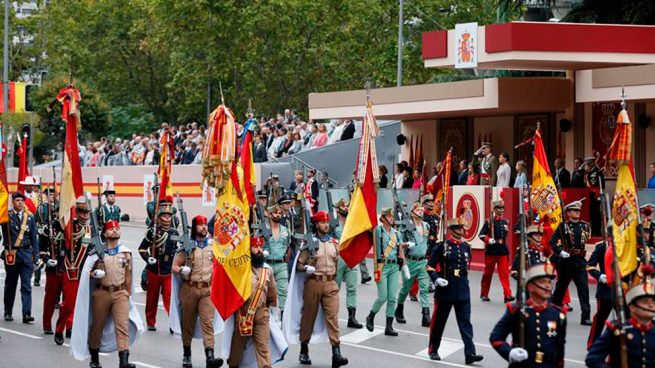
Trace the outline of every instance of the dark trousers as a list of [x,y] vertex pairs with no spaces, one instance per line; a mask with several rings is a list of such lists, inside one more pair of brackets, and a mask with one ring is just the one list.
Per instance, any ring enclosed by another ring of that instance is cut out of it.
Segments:
[[434,310],[431,321],[429,340],[429,354],[438,352],[447,320],[451,310],[454,306],[457,323],[464,345],[465,356],[476,354],[475,346],[473,340],[473,329],[470,321],[471,311],[471,305],[470,300],[462,301],[445,301],[435,300],[434,306]]
[[557,270],[557,281],[554,293],[552,299],[553,303],[559,306],[563,305],[562,301],[571,281],[575,282],[580,303],[582,315],[583,318],[588,318],[590,315],[589,292],[588,281],[588,275],[584,267],[577,267],[567,260],[562,260]]
[[596,298],[597,302],[597,309],[596,313],[593,318],[592,326],[590,330],[587,345],[587,349],[591,346],[596,339],[600,336],[604,328],[606,322],[613,308],[613,304],[612,300]]
[[31,315],[32,298],[31,293],[32,289],[31,284],[33,269],[31,265],[26,265],[18,261],[12,266],[6,266],[6,273],[4,299],[4,308],[5,314],[12,314],[16,294],[16,290],[19,277],[21,281],[21,285],[20,289],[22,305],[22,312],[23,316],[27,315]]

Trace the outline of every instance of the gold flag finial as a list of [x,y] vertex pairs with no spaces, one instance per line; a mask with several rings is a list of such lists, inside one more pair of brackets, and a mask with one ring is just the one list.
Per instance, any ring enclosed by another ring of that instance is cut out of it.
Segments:
[[224,97],[222,86],[222,82],[219,81],[219,87],[221,102],[222,105],[225,106]]
[[366,97],[367,107],[370,107],[372,105],[371,100],[371,95],[370,97],[371,89],[371,84],[370,80],[366,80],[365,85]]
[[621,93],[621,104],[622,110],[625,110],[627,105],[626,103],[626,99],[627,95],[625,93],[624,86],[622,86]]

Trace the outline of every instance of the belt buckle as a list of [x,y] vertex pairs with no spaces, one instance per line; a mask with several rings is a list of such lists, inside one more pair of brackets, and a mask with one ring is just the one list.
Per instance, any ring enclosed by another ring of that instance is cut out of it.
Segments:
[[109,286],[108,290],[111,294],[112,293],[115,291],[115,286],[111,285],[113,286]]
[[202,288],[202,286],[201,282],[197,282],[196,285],[197,288],[200,289]]
[[454,272],[454,276],[459,277],[460,277],[460,271],[459,269],[455,269]]
[[535,362],[541,364],[539,363],[543,363],[544,352],[538,351],[535,354]]

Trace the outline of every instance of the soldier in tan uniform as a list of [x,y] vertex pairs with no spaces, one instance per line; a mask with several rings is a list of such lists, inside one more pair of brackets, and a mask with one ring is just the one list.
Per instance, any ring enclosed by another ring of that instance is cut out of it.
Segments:
[[96,279],[96,289],[92,291],[92,310],[93,314],[92,323],[89,335],[89,350],[91,354],[90,368],[101,368],[98,355],[105,324],[110,316],[113,318],[121,368],[135,368],[135,365],[128,362],[129,356],[129,333],[128,328],[130,304],[129,300],[132,289],[132,260],[131,253],[124,248],[119,248],[120,230],[118,222],[110,219],[104,226],[107,250],[102,258],[96,261],[91,271],[91,276]]
[[210,295],[213,266],[213,252],[211,244],[211,238],[208,234],[208,226],[207,219],[203,216],[195,216],[192,221],[192,230],[191,235],[194,245],[188,254],[183,250],[176,255],[173,264],[173,272],[179,274],[184,281],[180,288],[180,297],[182,309],[182,339],[184,352],[183,361],[183,367],[191,367],[191,343],[196,325],[196,321],[199,317],[203,338],[203,343],[205,350],[207,368],[217,368],[222,365],[223,360],[214,356],[214,347],[215,343],[214,336],[213,320],[215,315],[215,308],[210,299]]
[[313,221],[316,227],[315,238],[314,236],[315,247],[310,244],[304,244],[297,259],[296,272],[304,272],[309,276],[304,286],[303,303],[299,338],[301,345],[299,361],[304,365],[311,365],[311,360],[308,354],[308,348],[320,304],[323,310],[325,322],[332,350],[332,367],[339,367],[348,364],[348,359],[341,355],[340,346],[338,318],[339,300],[339,288],[335,281],[338,259],[338,244],[335,238],[330,235],[329,217],[324,211],[319,211],[313,217]]
[[264,266],[263,243],[251,242],[252,286],[252,295],[236,313],[235,325],[228,362],[229,367],[239,367],[248,337],[253,337],[258,368],[270,368],[272,364],[271,359],[271,353],[269,348],[270,332],[269,324],[270,318],[269,307],[276,307],[278,303],[276,285],[273,275],[273,271],[270,267]]

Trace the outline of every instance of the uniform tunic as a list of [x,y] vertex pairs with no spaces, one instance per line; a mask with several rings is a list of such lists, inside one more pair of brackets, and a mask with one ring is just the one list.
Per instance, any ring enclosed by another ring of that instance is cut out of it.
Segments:
[[605,283],[600,282],[600,276],[606,274],[605,267],[605,255],[607,248],[605,241],[597,244],[593,252],[588,261],[587,266],[588,273],[598,281],[596,291],[597,311],[593,318],[592,325],[588,339],[587,347],[589,347],[601,334],[608,318],[613,308],[614,293],[611,286],[607,285],[613,281],[609,280]]
[[265,239],[264,250],[268,251],[269,255],[266,259],[266,263],[270,265],[272,269],[278,295],[280,302],[281,309],[283,312],[288,292],[289,274],[286,258],[290,243],[291,235],[287,227],[279,224],[279,230],[277,240],[271,232],[271,238]]
[[[32,294],[31,281],[34,265],[39,256],[39,245],[37,235],[37,229],[34,217],[27,212],[21,212],[9,211],[9,234],[3,234],[2,238],[5,249],[2,255],[2,259],[5,260],[5,268],[6,272],[4,296],[4,308],[5,314],[12,314],[18,280],[20,277],[21,283],[20,290],[23,316],[27,315],[31,315],[32,299]],[[15,261],[13,265],[6,264],[8,255],[12,254]],[[18,242],[18,235],[23,232],[22,240]],[[24,230],[23,227],[23,219],[25,219]]]
[[[641,324],[632,317],[626,327],[626,339],[628,368],[643,368],[655,366],[655,328],[652,322],[645,325]],[[602,334],[592,345],[589,349],[585,362],[588,368],[596,368],[621,367],[619,336],[616,334],[619,324],[615,322],[606,322],[607,327]],[[609,356],[609,365],[605,362]]]
[[494,271],[497,267],[499,280],[503,289],[504,298],[511,298],[512,292],[509,283],[509,251],[506,242],[506,238],[509,233],[509,223],[507,219],[495,215],[493,223],[493,237],[496,244],[488,244],[491,237],[491,228],[489,220],[485,221],[479,235],[480,239],[485,243],[485,266],[481,281],[481,297],[488,297],[492,278]]
[[213,266],[213,252],[209,237],[202,241],[195,240],[195,246],[186,257],[186,263],[191,269],[190,274],[184,278],[185,282],[180,286],[180,297],[182,313],[182,340],[184,346],[190,346],[194,334],[196,322],[199,317],[203,339],[203,344],[205,348],[214,348],[214,341],[213,321],[215,308],[210,299],[210,294]]
[[[398,279],[399,275],[398,254],[399,244],[403,242],[402,235],[395,229],[391,227],[388,233],[384,225],[378,225],[375,230],[375,235],[376,239],[374,244],[378,245],[375,250],[377,257],[376,273],[379,268],[379,265],[383,265],[379,281],[376,280],[378,295],[371,309],[372,313],[377,313],[381,308],[384,303],[386,303],[386,308],[385,313],[386,317],[394,317],[396,308],[398,295]],[[383,255],[392,238],[395,238],[395,245],[391,250],[388,256]]]
[[421,308],[429,308],[429,291],[430,279],[427,272],[427,260],[425,256],[428,248],[429,231],[429,227],[428,223],[422,222],[423,236],[416,230],[413,232],[412,239],[405,240],[415,242],[415,247],[406,250],[406,259],[410,274],[409,279],[403,281],[401,290],[398,299],[398,304],[403,304],[410,291],[413,282],[417,279],[419,286],[419,298]]

